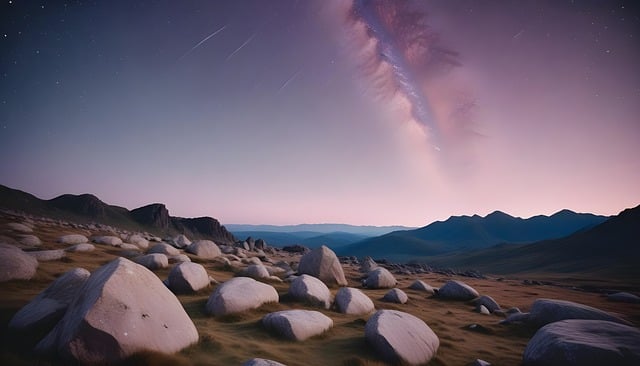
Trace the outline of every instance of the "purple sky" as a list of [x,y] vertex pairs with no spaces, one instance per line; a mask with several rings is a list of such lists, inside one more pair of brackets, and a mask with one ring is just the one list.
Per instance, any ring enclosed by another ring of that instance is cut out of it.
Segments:
[[[335,222],[355,224],[421,226],[456,214],[485,214],[497,210],[524,217],[566,209],[610,215],[640,203],[640,19],[633,1],[498,1],[446,0],[411,2],[412,8],[425,13],[430,35],[437,36],[437,45],[456,52],[460,66],[439,72],[407,61],[405,69],[411,68],[411,84],[431,109],[431,128],[412,117],[412,102],[406,88],[398,90],[390,59],[403,53],[383,54],[363,23],[349,19],[350,1],[156,1],[62,2],[2,0],[0,12],[0,183],[47,199],[65,193],[93,193],[106,202],[131,209],[153,202],[164,202],[174,216],[213,216],[225,223],[285,224]],[[446,147],[437,152],[434,130],[448,139]],[[464,110],[464,132],[454,128],[459,110]]]

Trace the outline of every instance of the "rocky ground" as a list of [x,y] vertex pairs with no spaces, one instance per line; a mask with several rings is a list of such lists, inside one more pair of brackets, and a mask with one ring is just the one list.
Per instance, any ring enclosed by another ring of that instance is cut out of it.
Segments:
[[[187,237],[159,238],[147,233],[133,233],[98,224],[81,225],[5,211],[0,214],[0,328],[0,364],[68,364],[69,357],[88,362],[123,359],[132,364],[239,365],[257,357],[290,365],[380,365],[396,362],[437,365],[467,365],[482,359],[494,365],[569,363],[543,358],[553,353],[544,341],[552,338],[554,347],[573,342],[569,334],[586,334],[580,342],[606,346],[600,355],[619,364],[637,364],[639,357],[640,304],[632,294],[619,294],[620,290],[637,294],[637,283],[617,283],[596,279],[535,279],[497,278],[472,272],[436,271],[428,267],[381,264],[368,260],[342,257],[340,262],[327,247],[307,254],[270,248],[263,242],[243,242],[233,246],[219,246],[207,241],[191,243]],[[140,352],[139,344],[154,351]],[[616,352],[622,343],[626,351]]]

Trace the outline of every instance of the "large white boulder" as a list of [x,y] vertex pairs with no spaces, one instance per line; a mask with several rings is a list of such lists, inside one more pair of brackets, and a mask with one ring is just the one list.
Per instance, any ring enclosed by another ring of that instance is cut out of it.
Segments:
[[347,284],[343,269],[336,255],[332,250],[325,246],[321,246],[302,256],[298,266],[298,272],[301,274],[307,274],[318,278],[326,284],[330,286],[333,285],[346,286]]
[[39,351],[58,351],[61,355],[75,359],[79,364],[110,364],[115,363],[137,352],[148,350],[163,353],[172,354],[198,341],[198,333],[193,323],[174,294],[169,291],[153,272],[124,258],[118,258],[96,270],[80,290],[81,295],[71,304],[64,316],[54,329],[36,346]]
[[438,297],[445,299],[454,300],[458,300],[465,301],[474,299],[478,297],[479,293],[474,289],[470,286],[463,282],[454,280],[448,280],[438,291]]
[[199,240],[192,243],[184,250],[203,259],[212,259],[218,257],[222,255],[220,248],[212,241],[208,240]]
[[149,241],[142,236],[143,235],[136,234],[132,234],[127,238],[127,242],[135,245],[142,249],[147,249],[149,245]]
[[302,341],[314,336],[319,335],[330,329],[333,325],[332,319],[317,311],[305,310],[286,310],[268,314],[262,319],[262,324],[269,330],[284,338],[295,341]]
[[155,270],[160,269],[167,268],[169,264],[168,262],[168,258],[165,254],[155,253],[144,255],[133,258],[133,261],[151,270]]
[[0,282],[18,279],[23,280],[31,279],[35,275],[38,265],[37,259],[24,252],[24,251],[12,245],[0,243]]
[[217,316],[241,312],[248,310],[257,308],[266,303],[275,302],[279,302],[279,297],[277,292],[274,287],[257,281],[251,278],[245,277],[235,277],[218,286],[209,298],[206,304],[206,311],[210,314]]
[[196,292],[209,286],[210,282],[209,276],[205,268],[200,264],[189,262],[182,262],[174,267],[171,271],[167,280],[168,286],[174,293],[185,293]]
[[164,254],[168,256],[172,256],[180,254],[180,251],[174,247],[168,244],[164,243],[158,243],[150,248],[147,252],[148,254],[157,253]]
[[530,311],[529,321],[537,326],[542,326],[551,323],[563,320],[572,319],[601,320],[609,321],[623,324],[630,325],[628,322],[601,310],[585,305],[569,301],[550,299],[537,299],[533,304]]
[[394,364],[421,365],[428,363],[435,356],[439,346],[439,339],[429,326],[420,319],[410,314],[393,310],[380,310],[368,319],[365,328],[365,338],[372,347],[386,362]]
[[377,267],[368,273],[367,277],[364,281],[365,287],[374,289],[385,288],[392,288],[396,286],[397,282],[393,274],[386,269],[382,267]]
[[57,242],[64,244],[72,245],[77,244],[88,243],[89,241],[87,237],[83,235],[79,234],[67,234],[69,235],[64,235],[58,238]]
[[307,302],[313,305],[324,307],[325,309],[329,309],[331,302],[331,293],[329,289],[325,284],[325,283],[314,277],[309,275],[303,274],[292,281],[288,293],[292,297],[297,300]]
[[247,277],[250,277],[256,279],[266,278],[270,277],[270,275],[267,269],[264,265],[260,264],[251,264],[243,271],[243,275]]
[[526,346],[523,356],[523,366],[568,366],[603,365],[623,365],[627,366],[640,365],[640,330],[633,327],[608,321],[574,319],[555,322],[540,328]]
[[344,287],[339,289],[336,295],[335,300],[336,305],[339,312],[352,315],[364,315],[373,312],[375,309],[373,301],[365,294],[361,290],[354,288]]
[[90,274],[86,269],[80,268],[75,268],[65,273],[54,281],[50,285],[16,313],[9,323],[9,328],[21,332],[29,332],[39,330],[51,330],[55,325],[63,316],[69,305],[74,301],[85,282],[89,279]]

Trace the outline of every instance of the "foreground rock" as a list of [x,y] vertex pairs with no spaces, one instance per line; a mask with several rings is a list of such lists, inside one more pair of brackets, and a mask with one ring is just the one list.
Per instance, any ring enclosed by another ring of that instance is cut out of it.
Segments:
[[190,244],[185,250],[189,253],[193,254],[203,259],[212,259],[218,257],[222,255],[220,248],[212,241],[208,240],[199,240]]
[[621,319],[601,310],[585,305],[568,301],[549,299],[537,299],[533,304],[531,308],[528,321],[537,326],[542,326],[551,323],[563,320],[572,319],[601,320],[630,325],[627,321]]
[[302,341],[311,337],[322,334],[333,326],[333,321],[328,317],[318,311],[304,310],[287,310],[268,314],[262,320],[262,324],[269,330],[286,339],[297,341]]
[[358,315],[363,315],[371,313],[375,310],[374,304],[368,296],[358,289],[352,288],[344,287],[339,289],[336,295],[335,301],[338,311],[345,314]]
[[298,266],[298,272],[301,274],[307,274],[315,277],[319,279],[329,286],[335,285],[346,286],[347,284],[343,269],[336,255],[332,250],[325,246],[321,246],[302,256]]
[[331,302],[331,293],[328,287],[321,281],[315,277],[303,274],[292,281],[288,292],[290,296],[299,301],[307,302],[315,306],[320,306],[329,309]]
[[554,366],[617,365],[640,365],[640,330],[629,326],[601,320],[574,320],[561,321],[549,324],[538,330],[525,349],[523,357],[523,365],[532,366]]
[[168,286],[174,293],[189,293],[198,291],[209,286],[210,282],[209,276],[206,270],[202,265],[190,262],[182,262],[174,267],[171,271],[167,280]]
[[386,269],[382,267],[378,267],[368,273],[367,277],[364,281],[364,286],[368,288],[374,289],[385,288],[392,288],[396,286],[397,282],[393,274]]
[[392,289],[384,295],[383,300],[383,301],[395,303],[404,304],[408,301],[408,297],[405,292],[399,289],[395,288],[393,289]]
[[427,363],[435,356],[439,346],[439,339],[429,326],[420,319],[410,314],[393,310],[378,310],[367,322],[365,328],[365,336],[367,341],[371,346],[386,362],[394,364],[422,365]]
[[450,280],[445,283],[438,291],[438,297],[444,299],[466,301],[474,299],[479,296],[478,292],[470,286],[465,283],[460,281]]
[[30,279],[35,275],[38,265],[37,259],[31,256],[20,249],[11,245],[0,243],[0,282],[3,282],[11,280],[26,280]]
[[23,333],[46,330],[51,330],[55,325],[63,316],[68,307],[77,296],[81,288],[88,279],[90,274],[86,269],[80,268],[75,268],[65,273],[54,281],[49,286],[15,314],[8,325],[10,329]]
[[80,364],[115,363],[137,352],[146,350],[169,354],[174,353],[198,341],[198,333],[193,323],[178,300],[151,271],[124,258],[119,258],[95,270],[81,290],[82,296],[77,297],[53,331],[39,343],[37,349],[43,352],[58,351],[62,356],[73,358]]
[[207,313],[217,316],[231,314],[257,308],[266,303],[275,302],[279,302],[279,297],[277,292],[273,286],[259,282],[251,278],[245,277],[235,277],[218,286],[209,298],[206,304],[206,309]]

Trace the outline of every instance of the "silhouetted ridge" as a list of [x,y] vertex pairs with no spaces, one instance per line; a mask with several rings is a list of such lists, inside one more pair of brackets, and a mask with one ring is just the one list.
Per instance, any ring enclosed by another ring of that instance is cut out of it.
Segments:
[[147,205],[133,210],[130,212],[133,219],[142,224],[162,229],[169,229],[170,219],[169,212],[164,204],[155,203],[153,204]]

